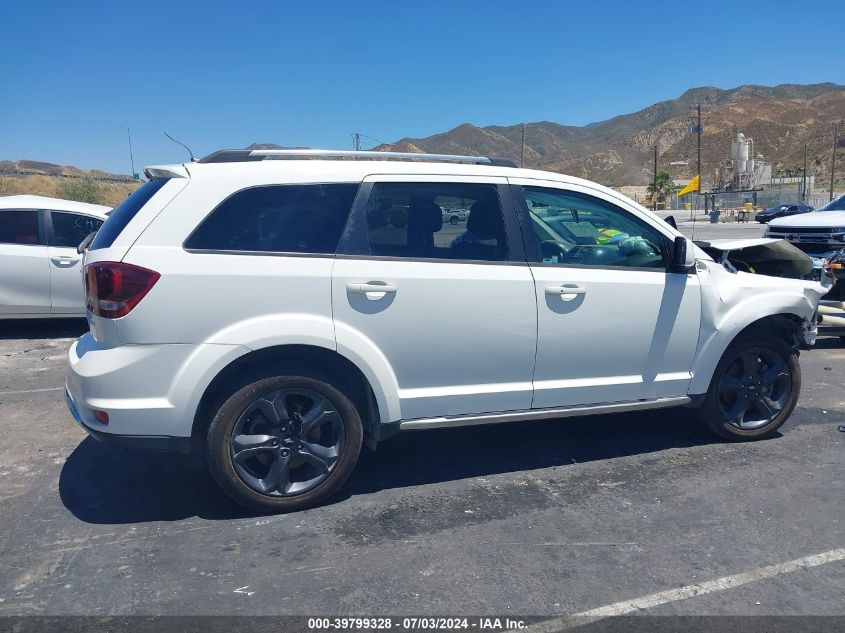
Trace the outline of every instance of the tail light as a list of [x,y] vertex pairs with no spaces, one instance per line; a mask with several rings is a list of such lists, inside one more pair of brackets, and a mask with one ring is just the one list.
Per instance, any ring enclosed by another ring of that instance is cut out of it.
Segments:
[[160,277],[159,273],[135,265],[116,262],[96,262],[86,266],[85,282],[87,307],[94,315],[106,318],[118,318],[126,315],[134,308],[156,283]]

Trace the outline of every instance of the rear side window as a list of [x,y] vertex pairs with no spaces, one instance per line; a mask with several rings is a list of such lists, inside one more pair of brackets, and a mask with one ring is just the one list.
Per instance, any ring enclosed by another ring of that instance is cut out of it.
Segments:
[[447,183],[375,183],[366,210],[371,255],[420,259],[437,259],[503,261],[507,259],[508,253],[502,214],[496,186],[491,184]]
[[225,200],[207,216],[185,243],[185,248],[189,250],[260,252],[289,252],[323,254],[334,254],[358,188],[358,184],[310,184],[306,185],[278,185],[249,188],[236,193]]
[[137,189],[131,194],[113,210],[97,234],[90,246],[90,250],[93,250],[110,247],[125,228],[143,206],[167,183],[169,179],[155,179],[147,182]]
[[53,246],[62,247],[77,247],[90,233],[98,230],[103,225],[103,220],[94,217],[73,213],[50,211],[53,231]]
[[27,245],[38,245],[43,243],[39,236],[37,210],[2,210],[0,213],[0,243]]

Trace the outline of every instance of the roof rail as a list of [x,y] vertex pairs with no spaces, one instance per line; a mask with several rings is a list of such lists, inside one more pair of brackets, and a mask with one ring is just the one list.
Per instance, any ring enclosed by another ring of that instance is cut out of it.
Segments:
[[255,150],[242,149],[238,150],[220,150],[200,159],[198,163],[219,163],[257,161],[279,159],[297,160],[306,159],[375,160],[401,160],[433,162],[446,162],[511,167],[516,167],[515,163],[508,159],[492,157],[434,154],[422,153],[405,153],[382,151],[358,151],[307,149],[259,149]]

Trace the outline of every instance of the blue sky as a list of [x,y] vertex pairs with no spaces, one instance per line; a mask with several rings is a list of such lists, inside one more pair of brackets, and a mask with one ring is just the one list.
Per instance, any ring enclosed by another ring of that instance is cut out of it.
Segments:
[[163,130],[188,143],[199,157],[219,148],[242,147],[253,142],[351,148],[353,131],[386,141],[441,132],[466,121],[481,125],[547,120],[580,125],[633,111],[704,84],[727,88],[742,84],[845,82],[845,48],[842,44],[845,2],[816,0],[810,4],[774,1],[751,3],[711,1],[706,3],[585,1],[385,2],[186,1],[127,3],[95,1],[53,2],[0,0],[0,159],[34,159],[128,173],[129,163],[125,132],[107,123],[131,126],[137,166],[184,160],[184,152],[161,135]]

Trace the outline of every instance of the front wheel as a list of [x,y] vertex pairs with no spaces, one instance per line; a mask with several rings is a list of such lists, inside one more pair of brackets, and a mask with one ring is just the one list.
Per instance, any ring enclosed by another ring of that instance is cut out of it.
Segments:
[[210,469],[221,488],[238,503],[260,512],[281,512],[301,509],[323,501],[341,487],[354,467],[361,450],[363,429],[359,414],[349,398],[329,383],[302,376],[278,376],[259,380],[238,390],[225,401],[212,421],[207,438]]
[[779,338],[760,335],[751,335],[733,342],[728,348],[717,366],[704,402],[698,412],[698,417],[716,434],[726,439],[741,440],[758,439],[772,435],[789,417],[797,404],[801,385],[801,375],[797,354],[787,342]]

